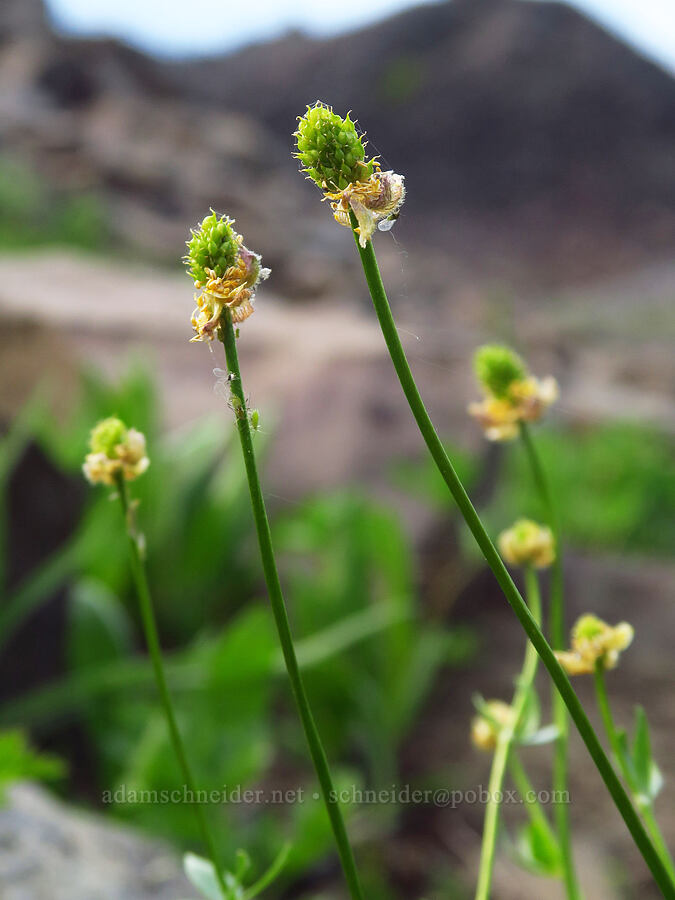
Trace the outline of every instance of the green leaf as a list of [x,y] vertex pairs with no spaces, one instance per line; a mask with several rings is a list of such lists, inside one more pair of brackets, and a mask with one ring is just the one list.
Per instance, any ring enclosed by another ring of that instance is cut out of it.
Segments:
[[544,824],[536,820],[532,820],[520,828],[515,848],[515,855],[518,862],[525,868],[539,875],[556,879],[561,873],[561,859],[559,847],[551,832]]
[[132,627],[126,609],[117,597],[102,583],[94,579],[82,579],[75,586],[70,594],[69,623],[66,652],[71,670],[100,665],[125,656],[132,649]]
[[520,737],[517,742],[521,746],[537,746],[547,744],[556,740],[559,734],[559,728],[554,724],[549,724],[529,734]]
[[0,802],[4,801],[4,792],[6,787],[14,781],[25,779],[53,780],[63,776],[65,772],[65,764],[55,756],[36,752],[31,748],[25,735],[19,728],[0,732]]
[[192,853],[185,853],[183,860],[183,866],[187,879],[209,900],[223,900],[222,893],[216,877],[213,864],[209,860]]
[[541,707],[538,694],[534,685],[529,685],[526,696],[524,711],[516,734],[516,740],[520,743],[527,743],[529,737],[536,733],[539,729],[541,718]]
[[635,710],[635,731],[632,754],[634,771],[638,790],[648,796],[651,777],[652,758],[648,725],[644,709],[639,705]]

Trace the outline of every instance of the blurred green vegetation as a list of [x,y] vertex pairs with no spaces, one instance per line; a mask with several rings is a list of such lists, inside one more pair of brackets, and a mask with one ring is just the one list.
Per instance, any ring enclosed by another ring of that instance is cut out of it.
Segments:
[[7,155],[0,155],[0,249],[24,249],[31,247],[54,244],[69,245],[88,250],[105,249],[109,237],[105,209],[95,193],[88,191],[71,191],[59,190],[23,162]]
[[[147,565],[180,723],[201,788],[228,792],[231,801],[209,806],[225,860],[235,860],[238,848],[246,848],[261,873],[288,840],[294,845],[279,882],[280,890],[301,874],[317,872],[334,851],[323,806],[313,799],[313,778],[287,684],[261,576],[245,480],[234,428],[224,416],[162,436],[156,386],[143,367],[134,366],[114,385],[95,372],[83,373],[79,398],[68,421],[55,422],[41,393],[26,407],[0,445],[0,583],[8,569],[6,505],[7,488],[28,443],[36,445],[84,505],[71,537],[7,594],[0,610],[0,652],[11,652],[11,639],[58,587],[67,589],[67,612],[63,633],[56,636],[62,648],[63,671],[0,706],[0,777],[56,777],[61,772],[51,758],[36,757],[16,728],[29,728],[37,742],[49,742],[71,722],[84,732],[94,766],[89,785],[79,785],[80,799],[107,798],[106,811],[190,848],[200,849],[192,811],[187,804],[125,802],[135,792],[182,789],[182,779],[172,754],[141,637],[120,510],[105,488],[83,488],[81,466],[92,423],[113,414],[145,432],[152,462],[147,474],[132,485],[147,546]],[[381,789],[399,781],[400,749],[412,733],[442,667],[467,662],[476,646],[472,633],[425,619],[417,589],[415,554],[394,512],[353,489],[317,496],[273,510],[273,531],[301,664],[339,787]],[[534,432],[559,502],[566,542],[579,548],[661,555],[669,552],[675,537],[672,439],[649,429],[619,424],[563,431],[539,428]],[[542,516],[523,452],[517,443],[504,446],[497,487],[482,510],[494,535],[518,515]],[[361,837],[367,895],[374,900],[397,896],[379,873],[386,870],[375,849],[379,836],[396,832],[402,810],[396,803],[350,807],[351,831]],[[423,499],[442,516],[454,511],[435,467],[423,460],[395,467],[391,482]],[[242,803],[238,790],[304,789],[305,803]],[[461,476],[471,488],[482,474],[480,456],[451,447]],[[423,786],[448,780],[429,759]],[[471,565],[473,551],[467,541],[466,560]],[[449,886],[449,873],[434,874]],[[265,435],[257,435],[263,457]]]
[[[671,462],[675,456],[675,438],[667,433],[632,423],[618,423],[563,429],[540,427],[533,429],[533,437],[539,449],[559,511],[563,536],[566,542],[580,550],[599,550],[669,557],[675,542],[675,470]],[[543,519],[545,515],[532,480],[526,457],[519,441],[502,445],[502,467],[495,490],[481,509],[481,515],[494,536],[519,516]],[[455,510],[444,483],[433,465],[426,464],[398,466],[395,475],[396,481],[441,510]],[[468,485],[475,483],[479,475],[480,457],[457,446],[448,445],[448,450],[464,483]]]
[[[0,653],[30,614],[64,584],[68,591],[62,674],[0,706],[0,727],[28,726],[43,742],[71,721],[84,730],[96,767],[81,799],[105,796],[108,811],[187,847],[200,847],[192,809],[186,804],[124,802],[135,792],[182,789],[183,780],[172,753],[141,638],[120,510],[104,487],[83,490],[81,468],[91,424],[112,413],[146,433],[151,461],[149,471],[132,486],[147,547],[147,567],[167,656],[167,673],[199,787],[234,793],[234,800],[209,807],[225,860],[243,846],[263,868],[288,840],[294,845],[279,884],[311,870],[334,851],[324,806],[313,798],[314,782],[267,604],[254,536],[245,478],[234,429],[225,417],[161,437],[155,385],[142,368],[133,368],[114,386],[92,371],[83,375],[80,398],[69,421],[54,422],[39,395],[19,418],[0,448],[0,493],[4,493],[22,448],[32,441],[86,501],[71,538],[11,592],[0,610]],[[474,649],[473,635],[425,621],[419,607],[412,549],[394,513],[358,493],[338,492],[279,509],[272,524],[301,664],[308,675],[308,689],[339,787],[384,788],[398,781],[398,748],[411,731],[441,666],[464,662]],[[400,810],[396,804],[351,807],[354,830],[371,838],[395,829]],[[304,788],[304,803],[248,805],[237,800],[238,790],[279,787]],[[373,854],[364,854],[369,898],[392,898]]]

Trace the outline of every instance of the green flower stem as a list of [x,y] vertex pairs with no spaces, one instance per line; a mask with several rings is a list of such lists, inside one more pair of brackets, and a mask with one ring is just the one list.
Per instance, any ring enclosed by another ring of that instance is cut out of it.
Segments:
[[[552,647],[557,650],[565,648],[565,623],[563,565],[561,533],[557,510],[546,474],[529,428],[526,423],[520,423],[520,433],[532,472],[533,478],[555,541],[555,556],[551,569],[550,638]],[[553,770],[553,788],[555,796],[564,796],[568,788],[568,761],[569,723],[564,703],[558,691],[552,686],[552,701],[553,717],[558,733],[554,747]],[[554,806],[554,816],[561,850],[565,884],[568,900],[578,900],[581,896],[574,865],[568,804],[559,803]]]
[[364,900],[353,854],[331,776],[327,759],[307,697],[297,658],[274,555],[270,527],[258,474],[251,428],[238,359],[235,331],[229,311],[224,311],[221,320],[221,331],[228,369],[233,378],[231,385],[237,423],[266,584],[289,678],[336,842],[345,877],[353,900]]
[[546,832],[550,841],[554,845],[558,845],[557,837],[536,797],[536,792],[529,778],[517,752],[514,747],[509,758],[509,771],[512,779],[526,806],[528,814],[532,822]]
[[[675,899],[675,886],[646,832],[643,825],[613,768],[567,676],[512,580],[456,473],[436,432],[419,393],[403,349],[384,288],[371,241],[361,248],[355,231],[354,236],[375,310],[395,369],[405,395],[423,438],[463,517],[508,601],[552,678],[607,788],[656,882],[666,897]],[[352,229],[356,229],[357,223],[352,213],[351,218]]]
[[618,763],[624,778],[643,817],[646,826],[664,864],[675,882],[675,865],[654,815],[652,799],[639,791],[624,758],[610,705],[606,686],[605,671],[602,659],[597,659],[594,674],[596,699],[611,748]]
[[129,544],[132,574],[138,597],[143,627],[156,681],[165,715],[173,748],[186,784],[194,800],[193,804],[203,842],[212,860],[215,875],[224,899],[228,896],[228,889],[224,880],[223,871],[204,810],[197,800],[198,794],[176,718],[166,679],[156,621],[139,543],[132,519],[133,514],[125,480],[121,475],[116,481],[125,521]]
[[[515,736],[521,723],[538,664],[538,655],[531,642],[527,641],[524,659],[511,706],[512,712],[512,721],[501,727],[499,731],[489,779],[487,804],[483,832],[481,856],[475,900],[488,900],[490,893],[495,854],[502,789],[507,765]],[[533,618],[538,624],[541,617],[541,601],[537,576],[529,566],[526,571],[527,596],[529,607]]]

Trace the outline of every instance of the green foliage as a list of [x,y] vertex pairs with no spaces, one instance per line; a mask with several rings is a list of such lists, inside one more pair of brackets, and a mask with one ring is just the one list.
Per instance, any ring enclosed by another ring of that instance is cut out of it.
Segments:
[[625,731],[618,732],[617,737],[622,766],[634,791],[641,797],[642,803],[651,803],[660,792],[663,786],[663,777],[652,755],[649,727],[644,709],[639,705],[635,710],[635,719],[633,743],[630,747]]
[[237,851],[235,871],[224,871],[224,879],[228,892],[224,899],[217,880],[213,865],[210,861],[191,853],[184,855],[184,869],[187,877],[207,900],[252,900],[274,882],[284,867],[290,852],[290,845],[286,844],[282,848],[267,871],[263,873],[257,881],[246,889],[242,883],[250,868],[251,861],[247,853],[241,849]]
[[0,732],[0,803],[5,801],[6,788],[15,781],[23,779],[53,780],[61,778],[65,773],[65,766],[61,760],[51,755],[37,753],[30,746],[24,733],[19,728]]
[[500,345],[484,345],[477,350],[474,356],[474,367],[477,379],[483,388],[489,393],[499,398],[506,397],[513,382],[522,380],[527,377],[527,368],[522,359],[510,348]]
[[537,875],[552,878],[560,878],[562,870],[562,865],[560,849],[550,828],[545,825],[540,819],[534,818],[519,829],[517,838],[513,851],[514,858],[521,866]]
[[303,171],[322,189],[326,188],[334,192],[344,189],[356,181],[366,180],[373,172],[373,160],[365,160],[365,145],[348,113],[343,119],[329,107],[318,102],[313,106],[308,106],[306,114],[299,118],[299,126],[295,134],[297,145],[297,157],[303,165]]
[[[211,790],[258,788],[281,766],[292,786],[305,789],[305,802],[271,805],[227,802],[209,805],[208,814],[217,829],[218,844],[230,859],[242,845],[257,859],[271,858],[292,833],[294,850],[284,869],[284,881],[315,865],[333,844],[324,804],[313,799],[314,782],[287,682],[269,608],[256,599],[261,592],[259,563],[251,537],[250,511],[242,462],[234,444],[237,434],[219,419],[164,437],[158,433],[158,402],[148,370],[136,364],[114,385],[87,371],[71,418],[57,424],[43,412],[28,418],[20,440],[35,439],[56,466],[79,481],[91,425],[112,412],[146,433],[152,465],[132,489],[139,501],[138,522],[146,537],[148,570],[164,645],[171,648],[166,660],[167,675],[199,788]],[[302,668],[310,672],[309,687],[340,788],[385,786],[398,776],[397,750],[421,710],[439,666],[464,660],[474,647],[470,637],[423,622],[417,604],[411,548],[394,515],[362,497],[351,493],[315,498],[276,517],[274,528]],[[187,846],[200,846],[193,814],[188,803],[134,802],[128,794],[182,789],[183,779],[173,756],[155,692],[151,666],[145,657],[119,509],[104,490],[88,490],[81,521],[69,542],[19,588],[27,611],[65,582],[68,604],[64,679],[0,709],[2,722],[30,721],[48,732],[53,722],[75,717],[88,736],[98,767],[99,788],[110,792],[109,812]],[[367,811],[374,830],[392,827],[398,810],[394,804]],[[373,875],[373,897],[388,895]],[[339,761],[355,759],[363,765],[358,773]],[[18,451],[8,449],[6,469],[10,471]]]
[[[675,520],[671,514],[675,504],[675,471],[672,465],[675,443],[671,436],[648,428],[620,423],[592,428],[561,431],[538,429],[535,437],[559,508],[562,532],[567,542],[581,546],[651,554],[670,554],[675,543]],[[497,498],[491,511],[492,519],[505,520],[507,510],[516,509],[542,516],[536,492],[528,475],[527,460],[516,444],[510,449]]]
[[212,211],[192,233],[191,239],[187,242],[188,252],[184,258],[190,275],[194,281],[203,284],[207,282],[209,277],[206,269],[213,271],[218,277],[222,277],[227,269],[235,263],[240,247],[238,236],[232,227],[234,221],[225,215],[221,216]]
[[0,247],[14,248],[64,244],[90,250],[103,248],[109,241],[105,210],[97,196],[91,193],[61,191],[48,184],[37,172],[21,161],[9,156],[0,156]]
[[[549,479],[558,509],[565,542],[579,547],[655,555],[669,555],[675,542],[675,520],[671,514],[675,504],[675,471],[672,466],[675,444],[672,435],[628,422],[580,428],[550,429],[540,426],[533,435]],[[518,441],[504,446],[504,463],[495,492],[480,513],[490,532],[496,534],[513,519],[514,512],[544,521],[546,517],[524,452]],[[394,475],[396,482],[436,507],[456,515],[456,509],[441,478],[431,462],[398,466]],[[480,459],[459,447],[449,446],[449,452],[469,493],[479,473]],[[474,545],[467,544],[466,552],[475,555]]]

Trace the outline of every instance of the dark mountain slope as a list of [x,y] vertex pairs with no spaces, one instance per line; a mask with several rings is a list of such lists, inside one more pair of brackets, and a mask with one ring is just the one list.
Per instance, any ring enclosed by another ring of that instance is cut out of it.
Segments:
[[404,172],[421,202],[429,206],[497,213],[542,202],[561,215],[620,217],[624,222],[675,211],[675,80],[565,4],[519,0],[472,0],[442,3],[416,8],[362,31],[329,40],[311,40],[295,34],[270,44],[252,47],[222,59],[191,63],[175,71],[183,89],[214,104],[249,112],[286,139],[304,105],[320,97],[340,110],[353,109],[375,146],[387,154],[384,163]]

